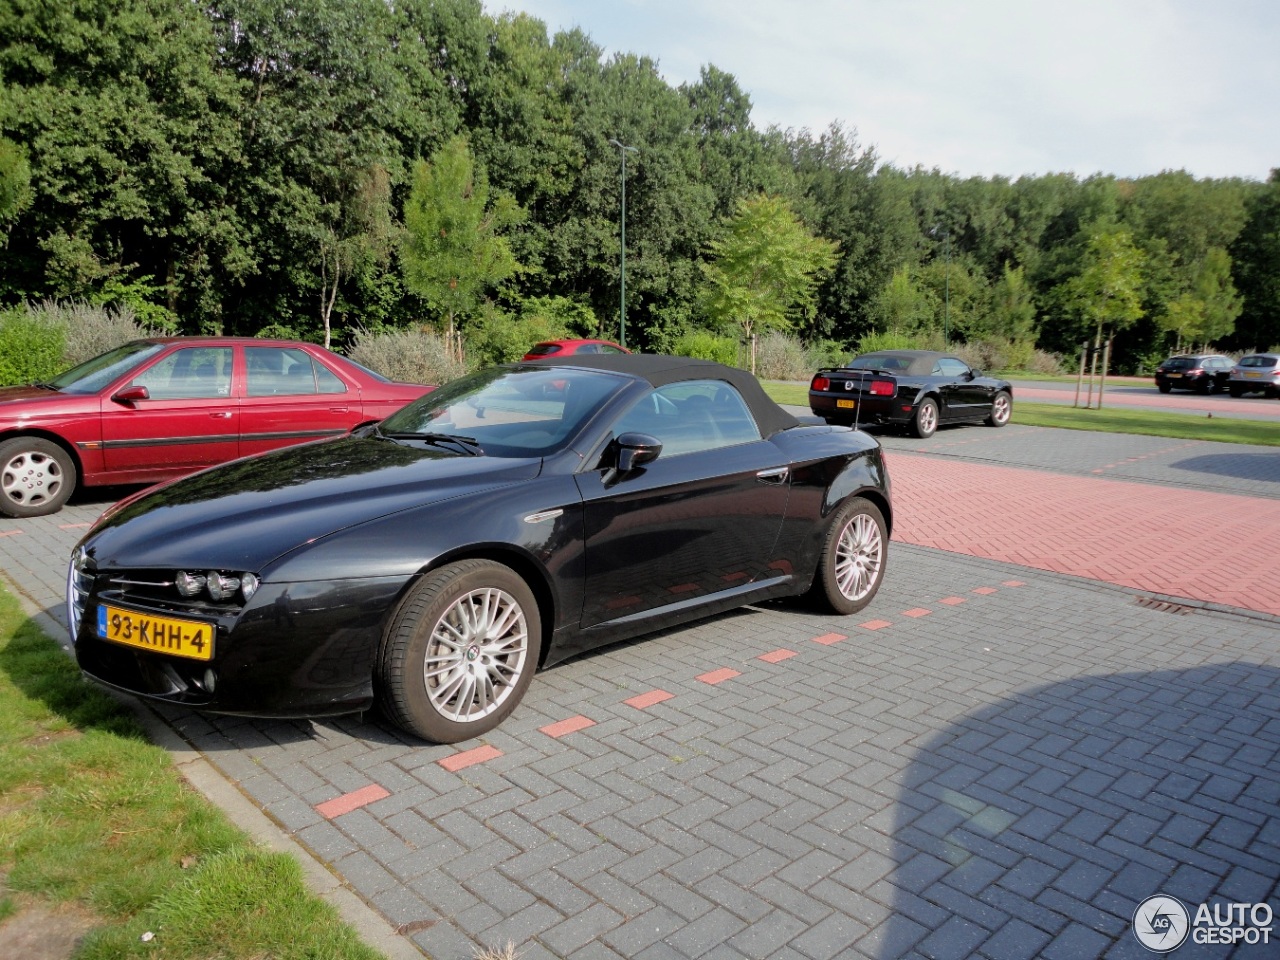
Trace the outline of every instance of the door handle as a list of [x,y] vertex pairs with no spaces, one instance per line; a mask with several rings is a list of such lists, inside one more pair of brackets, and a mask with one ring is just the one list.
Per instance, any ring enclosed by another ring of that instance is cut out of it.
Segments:
[[348,406],[331,406],[329,411],[336,413],[344,413],[348,412]]
[[232,413],[228,411],[219,411],[210,413],[210,417],[216,419],[231,419]]
[[757,472],[757,478],[763,482],[774,484],[779,484],[785,481],[789,472],[789,467],[780,467]]

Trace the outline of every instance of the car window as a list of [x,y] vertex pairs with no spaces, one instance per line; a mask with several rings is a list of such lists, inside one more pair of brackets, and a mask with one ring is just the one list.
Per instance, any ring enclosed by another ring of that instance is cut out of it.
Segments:
[[1168,370],[1180,370],[1185,369],[1191,366],[1191,362],[1190,358],[1182,357],[1175,357],[1166,361],[1164,365]]
[[706,380],[675,383],[654,389],[619,418],[613,429],[615,437],[629,431],[652,435],[663,444],[663,458],[761,440],[759,430],[740,394],[724,381]]
[[247,347],[246,352],[247,380],[247,392],[249,396],[298,396],[342,393],[346,392],[346,385],[328,369],[316,363],[306,351],[297,348],[277,347]]
[[624,354],[626,351],[620,348],[605,344],[599,345],[599,352],[603,354],[610,354],[617,355]]
[[963,377],[969,375],[970,369],[967,365],[958,359],[950,358],[940,358],[934,365],[933,375],[937,376],[956,377]]
[[130,385],[146,387],[151,399],[188,399],[226,397],[230,395],[232,360],[232,349],[228,347],[202,347],[184,348],[174,351],[139,373],[132,380]]
[[1270,368],[1275,366],[1277,362],[1276,357],[1270,357],[1258,355],[1254,356],[1246,356],[1240,360],[1239,365],[1243,367]]

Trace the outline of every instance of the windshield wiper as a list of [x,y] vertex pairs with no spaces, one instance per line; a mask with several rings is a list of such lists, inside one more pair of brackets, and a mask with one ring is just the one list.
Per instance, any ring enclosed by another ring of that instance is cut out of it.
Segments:
[[379,430],[377,435],[394,440],[410,440],[421,441],[436,446],[453,446],[460,450],[467,455],[480,456],[484,455],[484,451],[476,439],[462,436],[441,433],[423,432],[383,433]]
[[41,382],[37,381],[29,384],[30,387],[49,390],[57,391],[61,389],[54,384],[49,382]]

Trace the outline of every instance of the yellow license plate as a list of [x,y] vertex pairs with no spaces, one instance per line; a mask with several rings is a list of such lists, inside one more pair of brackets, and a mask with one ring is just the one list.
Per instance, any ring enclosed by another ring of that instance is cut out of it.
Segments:
[[839,399],[835,402],[837,407],[843,409],[854,409],[857,401],[844,399]]
[[1180,378],[1184,375],[1180,373],[1169,373],[1167,376],[1170,378]]
[[1257,372],[1245,372],[1244,375],[1247,378],[1258,378],[1262,375]]
[[213,624],[152,615],[102,604],[98,609],[97,636],[112,642],[150,651],[199,660],[211,660],[213,653]]

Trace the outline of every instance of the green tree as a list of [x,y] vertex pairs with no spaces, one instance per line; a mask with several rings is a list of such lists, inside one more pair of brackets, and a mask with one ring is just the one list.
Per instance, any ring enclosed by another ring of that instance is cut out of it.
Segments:
[[1032,291],[1027,281],[1023,267],[1014,268],[1006,265],[1000,278],[993,286],[991,292],[991,332],[1016,342],[1034,340],[1036,311]]
[[1184,343],[1208,345],[1229,336],[1233,332],[1236,319],[1240,314],[1242,302],[1231,280],[1231,260],[1228,253],[1220,248],[1210,248],[1197,274],[1193,288],[1167,303],[1165,310],[1156,320],[1159,327],[1176,335],[1177,349],[1181,350]]
[[930,291],[916,282],[909,267],[903,266],[895,271],[880,291],[873,296],[869,315],[880,332],[896,335],[909,336],[931,327],[942,306]]
[[1267,183],[1259,187],[1247,200],[1247,223],[1231,247],[1234,270],[1234,282],[1243,297],[1242,310],[1237,322],[1233,342],[1237,348],[1246,350],[1280,348],[1280,168],[1272,170]]
[[445,316],[451,338],[460,320],[474,313],[487,292],[520,270],[503,232],[521,221],[523,213],[505,193],[491,199],[487,178],[475,163],[465,137],[451,138],[433,157],[430,163],[422,161],[415,168],[411,192],[404,210],[405,233],[401,256],[407,286]]
[[197,298],[204,278],[212,269],[238,278],[244,271],[243,225],[231,194],[231,171],[242,162],[238,79],[217,69],[217,49],[209,18],[201,5],[160,0],[10,0],[0,7],[0,133],[23,148],[30,166],[32,202],[13,228],[9,247],[0,254],[0,283],[11,298],[74,297],[92,299],[106,282],[151,284],[170,310]]
[[1104,331],[1114,333],[1128,328],[1144,315],[1141,299],[1145,255],[1137,248],[1129,231],[1122,228],[1099,229],[1090,235],[1082,272],[1067,283],[1067,302],[1074,307],[1078,315],[1095,329],[1095,346],[1099,346],[1104,338]]
[[0,227],[23,211],[31,202],[32,196],[30,185],[30,169],[23,152],[17,145],[6,139],[0,137]]
[[709,244],[710,261],[702,266],[707,283],[704,305],[708,317],[719,327],[738,326],[747,340],[760,329],[790,330],[794,321],[811,317],[815,307],[818,284],[837,262],[837,244],[812,235],[782,198],[766,195],[740,200],[736,214],[727,222],[725,235]]

